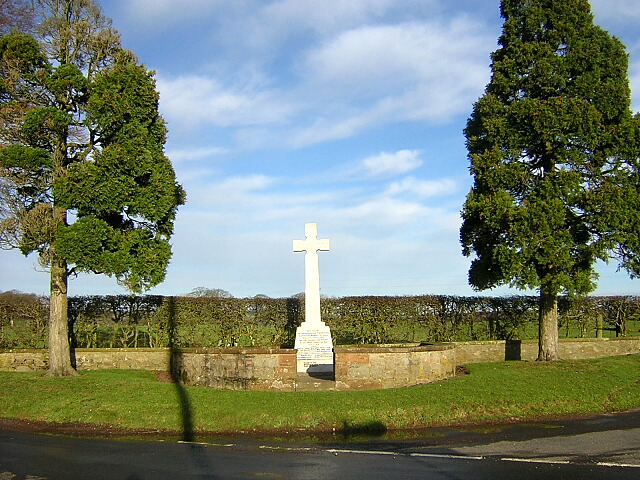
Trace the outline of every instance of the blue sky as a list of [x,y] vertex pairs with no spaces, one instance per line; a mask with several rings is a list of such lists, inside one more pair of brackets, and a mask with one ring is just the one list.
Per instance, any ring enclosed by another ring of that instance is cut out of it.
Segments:
[[[121,34],[124,46],[134,51],[148,68],[155,70],[163,114],[170,130],[166,150],[188,195],[188,203],[180,208],[172,241],[174,254],[165,282],[149,292],[157,294],[183,294],[197,287],[220,288],[240,297],[262,294],[280,298],[304,291],[304,254],[292,252],[292,239],[304,239],[304,223],[317,222],[320,238],[330,238],[332,251],[320,253],[321,291],[326,295],[476,294],[467,284],[468,259],[462,256],[459,242],[460,210],[471,184],[462,130],[473,104],[482,93],[490,75],[489,58],[502,28],[498,0],[257,0],[101,0],[104,11]],[[630,77],[634,111],[640,110],[640,3],[636,0],[591,0],[596,22],[623,40],[630,54]],[[0,292],[13,289],[42,294],[48,293],[48,274],[37,271],[35,256],[25,258],[13,250],[0,252]],[[601,266],[598,294],[639,294],[640,284],[612,266]],[[70,295],[123,293],[114,279],[96,275],[82,275],[70,281]],[[513,293],[504,288],[483,293],[501,295]]]

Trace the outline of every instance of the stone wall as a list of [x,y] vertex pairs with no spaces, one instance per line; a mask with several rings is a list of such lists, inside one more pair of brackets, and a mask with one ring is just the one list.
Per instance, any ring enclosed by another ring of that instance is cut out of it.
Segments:
[[[75,365],[78,370],[121,369],[131,369],[157,371],[168,371],[170,364],[170,350],[165,348],[140,348],[136,349],[122,348],[98,348],[94,349],[75,349]],[[0,371],[43,371],[48,369],[48,351],[44,349],[24,349],[22,350],[0,350]]]
[[[170,372],[185,384],[237,390],[295,390],[297,385],[296,351],[292,349],[248,348],[179,349],[172,352],[168,349],[79,349],[75,350],[76,365],[79,370],[112,369],[133,369]],[[535,341],[462,342],[458,343],[422,346],[360,346],[335,348],[335,390],[389,388],[428,383],[453,376],[457,365],[508,360],[534,361],[537,357],[538,345]],[[559,351],[561,358],[566,360],[596,358],[640,353],[640,338],[560,340]],[[46,350],[0,350],[0,371],[45,371],[48,367],[48,354]]]
[[169,369],[171,355],[169,349],[144,348],[136,349],[124,348],[120,349],[116,348],[112,349],[104,348],[106,349],[75,349],[76,366],[80,370],[117,369],[131,369],[155,371],[165,371]]
[[172,364],[172,373],[175,378],[179,378],[183,384],[205,386],[222,389],[243,390],[279,390],[290,391],[295,390],[297,377],[296,366],[296,351],[292,349],[260,348],[214,348],[212,349],[185,349],[175,352]]
[[48,369],[48,351],[40,349],[21,349],[19,350],[0,350],[0,371],[17,371],[22,372],[39,371]]
[[433,382],[454,376],[456,369],[455,348],[453,344],[442,344],[425,346],[397,346],[393,347],[379,346],[334,347],[335,363],[335,378],[337,390],[360,389],[374,389],[402,387]]
[[[291,349],[247,348],[179,349],[173,351],[166,349],[141,348],[137,349],[116,348],[112,349],[100,348],[96,349],[75,349],[76,366],[78,370],[117,369],[131,369],[155,371],[171,371],[173,378],[179,378],[185,385],[199,385],[217,388],[245,390],[295,390],[296,378],[296,351]],[[48,350],[34,350],[8,350],[0,351],[0,371],[45,371],[48,367]]]
[[[514,341],[456,342],[456,363],[460,365],[483,362],[493,362],[511,360],[536,361],[538,354],[538,340]],[[559,341],[559,355],[562,360],[574,360],[600,358],[612,356],[635,354],[640,354],[640,337],[622,337],[620,338],[605,338],[563,339]]]

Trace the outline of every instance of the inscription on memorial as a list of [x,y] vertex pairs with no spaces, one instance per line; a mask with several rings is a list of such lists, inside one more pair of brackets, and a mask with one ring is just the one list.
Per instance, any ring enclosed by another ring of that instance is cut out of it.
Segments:
[[333,372],[333,349],[331,335],[329,328],[323,329],[312,328],[306,329],[301,326],[298,330],[296,335],[298,370],[309,373],[320,372]]

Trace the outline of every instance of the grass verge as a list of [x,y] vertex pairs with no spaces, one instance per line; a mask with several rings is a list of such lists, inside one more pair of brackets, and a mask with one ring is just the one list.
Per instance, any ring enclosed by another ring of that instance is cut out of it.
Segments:
[[187,426],[194,433],[268,432],[376,429],[383,430],[490,422],[519,421],[576,415],[584,415],[640,408],[640,355],[591,360],[544,363],[510,362],[475,364],[468,366],[470,374],[444,382],[398,389],[344,392],[261,392],[223,391],[200,387],[184,387],[158,382],[152,372],[119,370],[84,371],[74,378],[48,378],[39,373],[0,372],[0,417],[58,423],[81,423],[135,430],[182,432]]

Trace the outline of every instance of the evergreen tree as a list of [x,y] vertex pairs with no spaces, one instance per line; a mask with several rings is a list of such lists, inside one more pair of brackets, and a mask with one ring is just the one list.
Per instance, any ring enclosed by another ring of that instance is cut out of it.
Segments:
[[474,183],[462,210],[461,242],[465,256],[474,256],[469,273],[470,285],[480,290],[503,285],[539,291],[539,360],[558,360],[557,298],[559,294],[585,294],[595,289],[595,262],[617,256],[633,277],[640,274],[638,259],[640,230],[637,138],[637,122],[631,116],[627,57],[623,43],[594,24],[588,0],[501,0],[501,13],[504,23],[498,49],[492,54],[492,75],[484,94],[475,104],[465,130]]
[[133,292],[140,292],[163,281],[171,255],[169,240],[178,206],[184,203],[184,191],[176,182],[174,171],[163,150],[166,139],[166,126],[158,111],[158,95],[152,73],[137,63],[133,54],[121,48],[119,36],[93,0],[38,0],[42,15],[37,38],[15,31],[0,38],[0,243],[4,247],[18,247],[25,255],[38,252],[40,263],[50,269],[49,365],[51,375],[72,375],[67,320],[67,293],[68,277],[78,272],[102,273],[112,276]]

